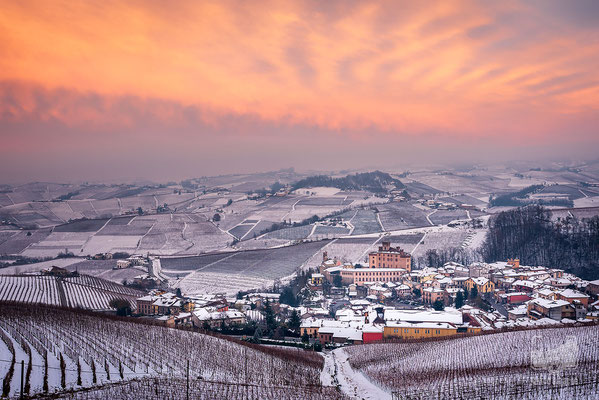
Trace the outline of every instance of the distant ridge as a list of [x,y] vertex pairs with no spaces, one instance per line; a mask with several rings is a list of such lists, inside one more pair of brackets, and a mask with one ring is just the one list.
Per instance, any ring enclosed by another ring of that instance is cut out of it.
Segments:
[[343,190],[364,190],[376,193],[387,192],[391,186],[395,189],[401,189],[405,188],[404,184],[399,180],[386,173],[377,170],[373,172],[359,173],[339,178],[335,178],[325,175],[318,175],[305,178],[297,182],[293,186],[293,190],[302,188],[319,187],[334,187]]

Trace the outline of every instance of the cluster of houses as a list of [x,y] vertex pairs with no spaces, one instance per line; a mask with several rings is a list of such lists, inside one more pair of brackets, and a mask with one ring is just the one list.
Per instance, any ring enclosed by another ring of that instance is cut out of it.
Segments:
[[209,294],[185,297],[174,293],[161,290],[152,290],[149,294],[136,300],[136,315],[153,317],[169,326],[192,326],[204,329],[217,329],[244,324],[249,321],[260,321],[264,319],[263,315],[259,310],[263,309],[267,301],[272,305],[273,312],[277,313],[290,307],[279,303],[280,293],[250,293],[244,299],[228,298],[222,295]]
[[[344,264],[324,253],[319,271],[312,274],[308,284],[312,298],[295,308],[279,302],[279,293],[251,293],[241,299],[214,295],[184,297],[170,292],[155,291],[137,300],[137,314],[158,318],[170,326],[184,325],[215,329],[264,320],[263,310],[267,301],[279,321],[285,322],[294,309],[301,318],[300,334],[322,344],[337,343],[364,343],[381,340],[402,339],[418,339],[475,334],[483,331],[519,327],[577,323],[591,323],[599,318],[599,281],[587,282],[562,270],[520,265],[519,259],[490,263],[474,263],[468,266],[450,262],[439,268],[412,269],[410,254],[384,241],[377,251],[369,253],[367,265]],[[464,302],[467,297],[474,301]]]
[[[338,259],[330,259],[325,252],[318,274],[312,274],[311,290],[319,290],[327,285],[342,284],[347,285],[347,296],[351,303],[343,312],[350,312],[359,322],[336,318],[333,322],[327,317],[305,321],[305,331],[314,333],[317,327],[326,329],[316,336],[326,342],[332,332],[333,338],[339,341],[353,329],[351,341],[356,341],[362,328],[363,341],[367,341],[365,333],[372,337],[372,330],[380,331],[384,338],[398,337],[405,338],[416,338],[442,336],[521,326],[547,325],[588,322],[599,318],[599,301],[590,301],[599,294],[599,281],[588,282],[560,269],[521,265],[518,259],[492,263],[474,263],[468,266],[452,262],[447,263],[441,268],[427,268],[412,271],[410,255],[384,241],[377,251],[370,253],[368,265],[343,264]],[[442,308],[454,305],[460,295],[464,300],[473,293],[485,299],[486,311],[478,307],[459,303],[462,320],[453,319],[430,321],[427,313],[415,313],[420,319],[401,318],[395,321],[386,317],[373,327],[369,325],[368,316],[372,312],[360,312],[356,305],[364,301],[371,305],[384,305],[384,315],[389,312],[410,313],[406,310],[395,310],[394,306],[402,302],[417,304],[423,309],[434,305]],[[329,291],[329,296],[337,297],[337,290]]]

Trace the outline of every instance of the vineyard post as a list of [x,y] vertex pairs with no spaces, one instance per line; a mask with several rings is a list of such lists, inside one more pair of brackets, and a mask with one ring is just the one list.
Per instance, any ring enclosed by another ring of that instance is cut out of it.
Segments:
[[189,400],[189,359],[187,360],[186,377],[186,399]]
[[21,369],[20,388],[20,399],[23,399],[24,397],[24,360],[22,360],[21,363]]

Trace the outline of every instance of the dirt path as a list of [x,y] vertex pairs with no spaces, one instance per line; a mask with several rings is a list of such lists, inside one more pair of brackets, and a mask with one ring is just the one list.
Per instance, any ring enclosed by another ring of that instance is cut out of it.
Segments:
[[347,354],[343,348],[324,353],[325,362],[321,376],[321,382],[323,386],[336,386],[345,394],[353,399],[365,399],[382,400],[391,399],[391,394],[385,391],[368,380],[362,373],[353,370],[349,363]]

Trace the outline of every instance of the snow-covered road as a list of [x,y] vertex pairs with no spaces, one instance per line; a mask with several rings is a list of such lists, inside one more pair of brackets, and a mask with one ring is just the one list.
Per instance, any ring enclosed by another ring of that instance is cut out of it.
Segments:
[[391,399],[391,394],[385,391],[368,380],[362,373],[353,370],[349,363],[347,354],[342,347],[329,352],[324,353],[325,362],[321,376],[321,382],[323,386],[338,386],[342,392],[353,399]]

